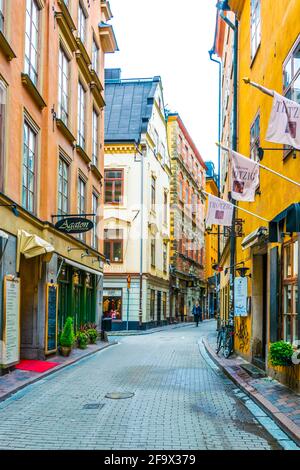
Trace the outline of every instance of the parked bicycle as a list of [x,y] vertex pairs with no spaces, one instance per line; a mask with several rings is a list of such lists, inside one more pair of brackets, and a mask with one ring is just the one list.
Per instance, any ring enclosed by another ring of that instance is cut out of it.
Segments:
[[226,359],[227,358],[231,355],[233,351],[234,341],[234,320],[231,318],[226,322],[223,321],[221,326],[218,332],[217,339],[217,347],[216,352],[218,354],[222,348],[223,350],[223,355]]

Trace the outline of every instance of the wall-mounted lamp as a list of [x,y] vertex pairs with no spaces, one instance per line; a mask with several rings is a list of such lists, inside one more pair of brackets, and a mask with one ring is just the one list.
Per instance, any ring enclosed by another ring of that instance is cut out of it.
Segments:
[[[244,278],[245,277],[247,276],[247,271],[250,269],[246,267],[241,267],[236,269],[240,276]],[[251,274],[249,274],[248,277],[251,277]]]
[[0,204],[1,207],[11,207],[13,213],[17,218],[19,215],[19,211],[18,213],[17,205],[15,204]]

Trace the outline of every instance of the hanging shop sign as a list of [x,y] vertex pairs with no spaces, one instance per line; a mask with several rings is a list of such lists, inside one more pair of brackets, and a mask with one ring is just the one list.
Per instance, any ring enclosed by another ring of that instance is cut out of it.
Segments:
[[0,365],[3,367],[11,366],[19,362],[20,358],[20,279],[12,276],[5,276],[4,279],[3,314],[4,326],[3,341],[0,341]]
[[248,288],[247,283],[248,285],[247,277],[236,277],[234,281],[234,312],[235,316],[247,316],[248,312],[247,304]]
[[94,225],[94,223],[90,220],[85,218],[75,217],[71,217],[69,218],[65,218],[60,220],[55,224],[55,228],[62,232],[72,234],[77,233],[83,233],[93,229]]

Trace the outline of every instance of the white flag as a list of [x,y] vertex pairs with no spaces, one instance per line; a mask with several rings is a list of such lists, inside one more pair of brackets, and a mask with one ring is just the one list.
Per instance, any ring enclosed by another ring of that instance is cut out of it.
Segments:
[[274,91],[273,105],[266,137],[266,141],[289,145],[297,149],[300,149],[300,104],[294,101],[288,99],[279,94]]
[[253,202],[255,199],[255,191],[259,184],[259,164],[249,158],[247,158],[240,154],[233,151],[230,152],[231,160],[231,191],[233,200],[246,201]]
[[233,212],[234,206],[230,203],[210,194],[208,196],[208,206],[206,218],[206,226],[214,225],[218,225],[231,226],[232,224]]

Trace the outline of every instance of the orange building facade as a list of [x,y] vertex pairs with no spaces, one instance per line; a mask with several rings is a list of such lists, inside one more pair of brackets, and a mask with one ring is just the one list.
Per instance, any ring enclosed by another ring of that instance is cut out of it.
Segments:
[[[22,0],[18,9],[13,8],[11,0],[4,0],[0,5],[0,88],[1,97],[0,144],[0,297],[3,301],[0,310],[0,329],[4,346],[0,363],[4,369],[17,362],[21,358],[39,358],[57,350],[57,335],[68,315],[73,316],[76,328],[88,321],[99,323],[102,304],[103,249],[101,231],[102,185],[104,162],[104,132],[103,119],[104,61],[105,53],[118,50],[112,26],[107,23],[112,17],[109,2],[80,0]],[[76,235],[58,230],[55,225],[58,220],[69,214],[91,214],[88,218],[95,223],[90,231]],[[19,340],[19,345],[9,343],[12,331]]]

